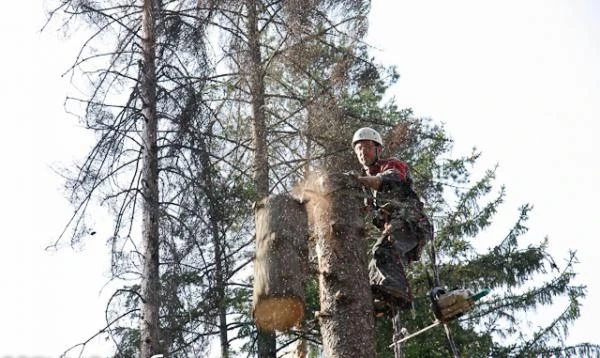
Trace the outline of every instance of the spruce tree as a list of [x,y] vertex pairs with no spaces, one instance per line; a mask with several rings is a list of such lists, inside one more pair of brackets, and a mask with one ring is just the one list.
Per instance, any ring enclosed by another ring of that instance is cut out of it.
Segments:
[[[579,316],[578,306],[586,288],[573,284],[575,257],[570,253],[564,266],[554,264],[544,241],[524,247],[520,243],[531,207],[525,203],[505,238],[486,238],[481,232],[491,225],[505,195],[502,186],[494,191],[494,169],[473,180],[470,173],[480,153],[458,158],[450,157],[452,140],[442,127],[429,120],[414,118],[410,109],[399,109],[392,100],[383,102],[387,90],[398,78],[396,71],[377,66],[360,38],[366,33],[367,1],[284,1],[280,2],[186,1],[156,2],[156,40],[157,162],[159,190],[160,308],[161,344],[172,357],[204,356],[209,339],[220,339],[221,355],[257,354],[257,333],[249,315],[250,279],[247,274],[253,247],[252,203],[266,194],[287,191],[307,173],[319,167],[333,173],[357,168],[349,143],[353,130],[370,125],[385,134],[387,153],[409,162],[417,191],[425,198],[427,210],[436,225],[436,259],[441,283],[451,288],[457,286],[473,289],[492,288],[492,293],[473,311],[449,325],[460,352],[465,356],[569,355],[598,353],[598,345],[561,346],[569,325]],[[98,140],[87,157],[69,174],[67,187],[77,211],[69,225],[75,243],[87,233],[86,209],[102,202],[114,211],[115,226],[111,241],[114,278],[128,281],[108,302],[106,334],[116,342],[116,356],[130,357],[139,353],[140,258],[136,248],[137,206],[140,202],[144,183],[140,174],[143,139],[139,136],[145,104],[140,89],[140,74],[146,70],[141,59],[141,7],[133,0],[99,2],[60,0],[53,14],[70,24],[80,18],[94,30],[71,69],[73,78],[90,78],[88,97],[67,99],[72,111],[81,110],[82,124],[96,133]],[[434,269],[426,257],[410,271],[416,298],[415,319],[409,311],[402,317],[412,331],[432,319],[427,293],[430,287],[427,277]],[[314,352],[320,350],[320,332],[312,314],[319,310],[316,281],[310,281],[306,318],[301,329],[278,336],[280,349],[303,337]],[[405,346],[407,356],[447,356],[446,337],[440,328],[409,341]],[[567,301],[564,311],[549,324],[528,336],[522,328],[523,312]],[[379,319],[379,356],[390,356],[390,322]],[[477,252],[473,240],[489,240],[488,249]],[[256,23],[251,22],[247,5],[254,5]],[[365,218],[370,239],[378,234]],[[256,119],[254,141],[247,128]]]

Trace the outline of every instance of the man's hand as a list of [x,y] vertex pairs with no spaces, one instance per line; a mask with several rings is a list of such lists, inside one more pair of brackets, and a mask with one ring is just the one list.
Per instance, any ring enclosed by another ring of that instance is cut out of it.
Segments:
[[383,230],[382,235],[387,235],[386,228],[386,220],[383,214],[378,210],[374,210],[372,222],[374,226],[381,230]]

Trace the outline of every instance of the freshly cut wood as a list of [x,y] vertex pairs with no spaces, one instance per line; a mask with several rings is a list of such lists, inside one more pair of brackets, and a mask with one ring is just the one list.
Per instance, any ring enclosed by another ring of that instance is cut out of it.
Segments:
[[260,329],[268,331],[284,331],[289,329],[298,324],[302,319],[304,315],[304,303],[302,299],[298,297],[262,297],[255,306],[254,313],[256,324]]
[[308,234],[306,209],[303,204],[286,194],[281,194],[263,199],[258,205],[256,212],[256,255],[254,265],[253,315],[258,328],[265,331],[284,331],[289,329],[300,322],[304,315],[305,306],[303,285],[305,276],[305,269],[308,265],[307,258],[308,247],[307,242]]

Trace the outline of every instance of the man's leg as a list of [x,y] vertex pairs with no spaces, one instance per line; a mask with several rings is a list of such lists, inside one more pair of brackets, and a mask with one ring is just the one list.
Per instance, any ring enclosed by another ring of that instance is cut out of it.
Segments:
[[378,240],[373,250],[373,258],[369,266],[370,279],[374,297],[387,303],[392,304],[401,308],[411,308],[413,299],[412,292],[404,271],[404,267],[399,254],[394,248],[387,237],[384,236]]

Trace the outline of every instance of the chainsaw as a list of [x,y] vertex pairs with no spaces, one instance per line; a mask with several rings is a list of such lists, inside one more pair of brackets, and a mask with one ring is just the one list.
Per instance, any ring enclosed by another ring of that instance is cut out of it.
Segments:
[[475,303],[490,292],[487,288],[475,294],[466,289],[455,289],[448,292],[438,287],[436,287],[430,291],[430,297],[432,301],[432,307],[436,320],[430,325],[404,337],[400,340],[396,341],[389,346],[390,348],[397,344],[404,342],[429,330],[441,324],[444,324],[459,317],[473,308]]

